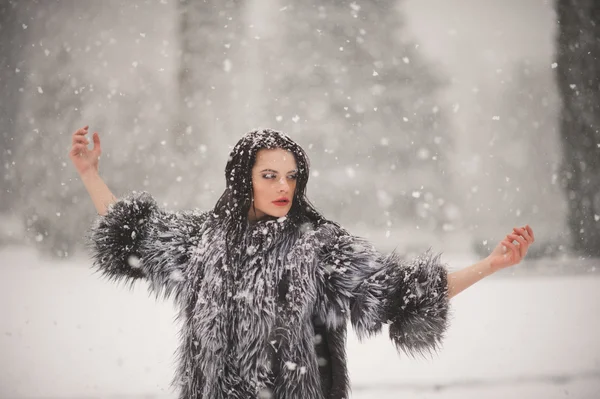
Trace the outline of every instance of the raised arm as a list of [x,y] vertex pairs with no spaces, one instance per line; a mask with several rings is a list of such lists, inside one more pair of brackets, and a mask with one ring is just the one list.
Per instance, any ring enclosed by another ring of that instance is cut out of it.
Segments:
[[89,141],[86,137],[89,127],[85,126],[74,133],[72,137],[72,146],[69,155],[72,162],[80,176],[94,204],[99,215],[106,215],[108,206],[117,200],[110,190],[101,178],[98,171],[99,158],[101,154],[100,138],[96,131],[93,135],[93,139],[94,145],[92,150],[88,149]]
[[131,282],[139,278],[146,278],[151,289],[158,297],[161,293],[166,297],[174,293],[177,298],[182,292],[183,284],[192,276],[198,276],[197,263],[194,270],[190,269],[193,255],[201,236],[208,213],[196,211],[175,212],[162,210],[148,192],[133,192],[119,199],[115,197],[98,174],[98,162],[101,151],[98,132],[93,134],[94,146],[92,150],[87,148],[89,142],[86,138],[88,126],[74,132],[70,157],[89,193],[99,215],[91,227],[86,233],[85,242],[93,258],[95,268],[111,280]]

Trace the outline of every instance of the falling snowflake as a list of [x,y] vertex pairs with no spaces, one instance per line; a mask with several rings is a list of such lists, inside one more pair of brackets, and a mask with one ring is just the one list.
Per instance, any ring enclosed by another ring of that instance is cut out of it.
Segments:
[[184,277],[183,273],[179,270],[174,270],[170,273],[169,278],[170,280],[180,282],[185,280]]
[[128,258],[127,262],[130,267],[136,268],[140,267],[140,258],[134,255],[130,255]]
[[295,370],[297,368],[297,364],[293,362],[287,361],[286,360],[285,365],[289,370]]
[[223,68],[225,72],[230,72],[232,69],[232,63],[229,59],[225,59],[223,63]]

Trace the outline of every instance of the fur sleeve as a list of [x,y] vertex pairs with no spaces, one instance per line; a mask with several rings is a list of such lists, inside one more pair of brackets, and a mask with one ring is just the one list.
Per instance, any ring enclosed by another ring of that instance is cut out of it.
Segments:
[[112,280],[131,284],[138,278],[146,278],[152,291],[158,296],[169,297],[172,293],[179,295],[181,283],[186,280],[188,263],[199,238],[207,214],[195,211],[177,212],[167,212],[160,209],[151,195],[145,192],[137,193],[135,191],[110,206],[106,215],[98,217],[86,234],[86,244],[92,255],[94,268],[104,276]]
[[395,253],[385,255],[378,253],[370,243],[363,239],[351,235],[340,229],[329,230],[328,238],[319,240],[322,244],[320,260],[325,286],[325,295],[328,305],[329,318],[336,313],[349,313],[351,323],[358,336],[363,338],[380,332],[383,324],[389,324],[389,332],[390,338],[397,348],[411,355],[427,353],[438,350],[448,325],[449,307],[447,276],[447,269],[440,261],[440,256],[428,251],[413,260],[404,260]]

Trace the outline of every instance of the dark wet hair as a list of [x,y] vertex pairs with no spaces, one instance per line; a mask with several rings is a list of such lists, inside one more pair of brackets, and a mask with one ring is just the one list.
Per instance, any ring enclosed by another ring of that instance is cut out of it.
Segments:
[[[309,160],[304,150],[286,134],[272,129],[258,129],[246,133],[237,143],[231,152],[225,170],[226,188],[212,211],[226,222],[241,225],[246,225],[251,206],[253,206],[252,197],[252,169],[256,160],[256,153],[262,149],[285,149],[294,155],[297,166],[296,185],[293,202],[287,218],[299,223],[312,222],[318,225],[326,219],[319,213],[306,197],[306,188],[309,177]],[[273,218],[269,216],[265,218]]]

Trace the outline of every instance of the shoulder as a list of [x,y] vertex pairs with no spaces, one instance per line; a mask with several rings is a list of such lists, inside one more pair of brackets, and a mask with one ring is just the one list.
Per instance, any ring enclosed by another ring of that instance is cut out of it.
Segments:
[[372,251],[372,245],[366,239],[352,234],[338,223],[327,220],[320,223],[310,223],[303,226],[300,241],[308,245],[322,256],[330,256],[335,254],[344,253],[347,255],[354,252]]
[[318,222],[305,220],[296,224],[295,231],[292,235],[293,237],[291,250],[287,257],[289,259],[311,259],[316,255],[320,253],[323,248],[328,246],[341,232],[339,226],[333,222],[325,221]]
[[206,211],[202,211],[198,209],[192,209],[188,210],[177,210],[173,211],[165,210],[160,210],[153,214],[154,220],[153,225],[160,230],[165,231],[172,231],[177,230],[184,234],[197,234],[206,229],[210,216],[211,212]]
[[184,210],[171,210],[161,207],[153,196],[153,195],[146,191],[133,191],[121,197],[107,207],[107,215],[110,216],[123,214],[127,214],[136,217],[145,217],[149,219],[154,219],[165,222],[169,221],[198,222],[206,221],[212,212],[208,211],[202,211],[198,209]]
[[301,224],[298,229],[301,240],[307,240],[320,242],[322,243],[331,241],[348,234],[338,223],[327,220],[318,222],[310,221]]
[[170,209],[165,205],[159,205],[156,199],[149,193],[145,191],[138,192],[134,191],[120,199],[109,207],[108,215],[115,215],[126,214],[131,218],[135,219],[138,224],[146,224],[152,229],[156,229],[160,231],[170,231],[178,229],[185,233],[193,233],[203,228],[211,218],[213,212],[201,210],[197,208],[189,209]]

